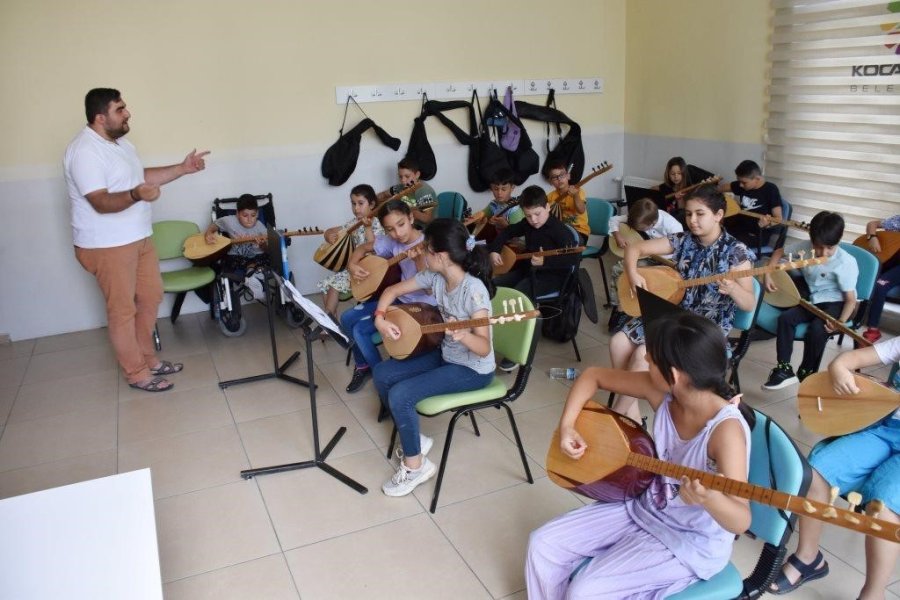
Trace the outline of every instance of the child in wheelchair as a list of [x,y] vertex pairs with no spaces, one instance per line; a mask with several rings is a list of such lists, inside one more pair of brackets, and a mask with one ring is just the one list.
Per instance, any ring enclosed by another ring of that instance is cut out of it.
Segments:
[[[232,243],[226,255],[213,265],[218,275],[212,286],[211,311],[223,334],[230,337],[243,335],[247,325],[241,310],[241,300],[266,301],[265,273],[270,261],[265,242],[248,241],[240,243]],[[267,235],[267,224],[275,225],[271,195],[255,196],[251,194],[244,194],[236,199],[216,199],[213,204],[213,220],[205,233],[208,243],[213,243],[217,233],[223,233],[234,240]]]

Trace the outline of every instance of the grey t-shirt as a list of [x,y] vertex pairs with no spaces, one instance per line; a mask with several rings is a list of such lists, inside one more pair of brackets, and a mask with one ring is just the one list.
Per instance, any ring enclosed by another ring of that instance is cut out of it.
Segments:
[[[267,227],[258,221],[250,228],[245,228],[239,221],[236,215],[228,215],[215,220],[215,224],[220,231],[226,233],[232,238],[236,238],[252,236],[267,235]],[[233,244],[229,249],[228,254],[247,257],[252,257],[264,252],[259,245],[255,243],[245,243],[243,244]]]
[[[446,322],[450,316],[460,321],[471,319],[473,314],[480,310],[487,310],[491,315],[491,301],[484,283],[470,274],[466,274],[458,286],[452,292],[446,289],[447,283],[443,276],[429,270],[425,270],[416,274],[415,278],[417,283],[430,290],[437,302],[437,307]],[[492,373],[496,367],[493,350],[486,356],[482,357],[472,352],[461,343],[445,336],[442,343],[442,357],[446,362],[466,366],[481,374]]]

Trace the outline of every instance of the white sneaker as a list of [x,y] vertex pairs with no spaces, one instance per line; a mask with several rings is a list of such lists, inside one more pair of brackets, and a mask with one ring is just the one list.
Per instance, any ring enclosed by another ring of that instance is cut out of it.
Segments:
[[419,485],[434,476],[436,472],[436,466],[425,456],[419,469],[414,470],[409,469],[402,461],[397,471],[390,480],[384,483],[382,487],[384,494],[393,497],[405,496],[411,492]]
[[263,286],[261,281],[255,275],[245,278],[245,283],[252,293],[254,299],[261,301],[265,300],[265,296]]
[[[420,433],[420,454],[426,457],[433,445],[433,439]],[[400,462],[402,462],[404,455],[402,447],[398,447],[395,451],[395,455]]]

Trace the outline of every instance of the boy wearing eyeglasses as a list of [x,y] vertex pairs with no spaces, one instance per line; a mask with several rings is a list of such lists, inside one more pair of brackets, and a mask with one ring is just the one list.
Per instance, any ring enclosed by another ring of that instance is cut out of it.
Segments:
[[571,226],[577,231],[582,245],[586,244],[590,231],[586,206],[586,193],[575,185],[570,184],[570,175],[568,171],[568,167],[562,159],[556,159],[547,162],[544,169],[544,176],[554,188],[547,196],[548,205],[553,209],[554,205],[559,204],[561,222]]

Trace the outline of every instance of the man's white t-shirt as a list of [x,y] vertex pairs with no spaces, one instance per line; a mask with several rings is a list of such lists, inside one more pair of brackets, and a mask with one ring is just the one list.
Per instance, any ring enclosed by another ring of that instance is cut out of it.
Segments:
[[127,191],[144,182],[144,170],[134,146],[122,137],[111,143],[86,125],[67,147],[64,160],[64,174],[71,203],[74,246],[82,248],[105,248],[126,245],[152,235],[152,214],[150,202],[139,201],[126,209],[115,213],[98,213],[84,196],[94,191],[104,189],[111,193]]

